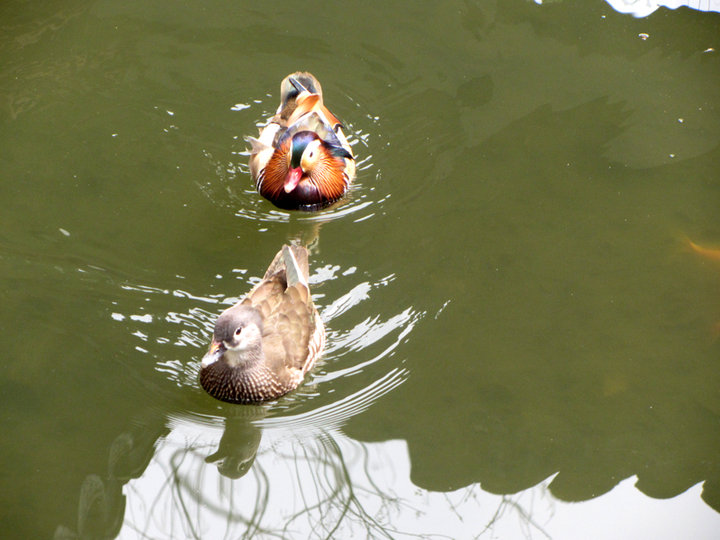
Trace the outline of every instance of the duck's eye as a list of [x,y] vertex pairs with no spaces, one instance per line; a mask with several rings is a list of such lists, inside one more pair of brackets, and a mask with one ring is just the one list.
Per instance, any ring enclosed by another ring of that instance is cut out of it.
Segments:
[[308,156],[311,160],[314,156],[314,152],[312,151],[311,150]]
[[235,331],[234,334],[237,338],[238,335],[239,337],[242,332],[242,327],[238,327]]

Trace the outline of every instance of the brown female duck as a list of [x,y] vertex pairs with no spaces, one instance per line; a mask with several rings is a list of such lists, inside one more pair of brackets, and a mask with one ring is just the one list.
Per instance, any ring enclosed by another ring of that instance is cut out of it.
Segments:
[[355,159],[340,122],[324,105],[321,84],[311,73],[297,72],[286,77],[281,84],[281,102],[276,113],[261,130],[258,138],[246,137],[252,146],[249,164],[252,177],[259,193],[281,209],[317,210],[327,206],[338,200],[344,195],[355,177]]
[[200,373],[200,385],[212,396],[220,400],[233,403],[255,403],[275,399],[296,388],[322,352],[325,340],[324,326],[311,298],[308,282],[308,252],[304,247],[286,245],[278,252],[261,281],[239,302],[222,313],[216,323],[211,344],[202,361]]

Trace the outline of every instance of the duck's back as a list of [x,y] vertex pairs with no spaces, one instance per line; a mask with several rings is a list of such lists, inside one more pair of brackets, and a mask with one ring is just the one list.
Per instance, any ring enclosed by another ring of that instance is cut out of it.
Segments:
[[268,269],[261,283],[250,292],[243,302],[259,310],[263,318],[263,347],[266,365],[282,379],[296,384],[311,367],[324,346],[325,333],[322,322],[312,301],[308,286],[308,257],[306,249],[298,246],[286,246],[275,258]]

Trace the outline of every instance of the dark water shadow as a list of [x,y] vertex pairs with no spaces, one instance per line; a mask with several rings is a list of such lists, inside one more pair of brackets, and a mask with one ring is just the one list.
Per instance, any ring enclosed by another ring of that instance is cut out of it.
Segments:
[[[640,251],[670,274],[661,280],[672,286],[672,273],[681,273],[677,265],[693,263],[671,259],[674,248],[671,230],[640,245],[647,225],[638,225],[637,238],[611,227],[612,221],[644,211],[666,216],[673,201],[649,195],[651,185],[680,171],[700,184],[708,181],[719,155],[717,147],[688,164],[659,166],[640,173],[608,158],[608,147],[625,131],[632,108],[626,103],[599,98],[560,112],[544,105],[478,144],[464,147],[445,170],[443,189],[459,189],[468,177],[484,185],[485,199],[463,197],[450,211],[474,218],[484,236],[469,246],[459,267],[445,265],[444,247],[467,233],[463,220],[448,221],[434,235],[421,239],[414,253],[422,274],[407,276],[409,287],[421,288],[426,275],[437,276],[450,300],[444,316],[437,317],[431,339],[424,332],[413,339],[414,362],[423,363],[423,377],[413,377],[388,398],[387,408],[351,419],[346,429],[351,436],[370,441],[376,439],[375,423],[382,421],[392,436],[408,440],[414,483],[426,489],[447,491],[478,483],[491,493],[514,494],[553,476],[549,488],[553,496],[565,501],[586,501],[608,492],[622,480],[637,475],[637,488],[652,497],[669,499],[702,482],[704,502],[720,512],[720,463],[718,459],[717,402],[699,365],[710,360],[719,344],[706,341],[707,347],[693,345],[694,357],[676,333],[698,323],[694,313],[670,308],[669,319],[651,317],[640,326],[650,335],[668,344],[666,350],[638,348],[630,329],[645,318],[645,310],[667,310],[650,285],[623,255]],[[603,314],[571,301],[555,303],[567,290],[625,300],[627,306]],[[618,288],[596,277],[605,274],[629,276]],[[485,167],[479,171],[468,167],[466,155],[486,157]],[[562,162],[555,164],[536,157],[562,149]],[[502,211],[509,199],[526,212],[509,216]],[[462,313],[475,313],[473,328],[462,327]],[[704,331],[701,324],[694,330],[679,332],[692,341]],[[580,222],[592,235],[582,240],[573,231]],[[626,363],[633,351],[641,353],[642,361]],[[669,286],[665,297],[684,293]],[[679,370],[678,362],[698,369]],[[640,299],[647,307],[640,309],[632,303]],[[605,168],[608,176],[594,176]]]

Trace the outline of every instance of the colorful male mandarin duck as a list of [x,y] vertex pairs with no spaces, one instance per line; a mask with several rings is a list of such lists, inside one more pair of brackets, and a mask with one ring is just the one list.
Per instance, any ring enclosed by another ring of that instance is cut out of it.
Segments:
[[232,403],[257,403],[277,398],[296,388],[321,354],[325,343],[324,326],[311,298],[308,282],[309,270],[307,248],[285,245],[276,255],[261,281],[239,302],[222,313],[216,322],[211,344],[201,363],[200,376],[201,386],[216,399]]
[[246,137],[252,146],[249,164],[252,177],[259,193],[280,208],[290,210],[298,209],[311,211],[323,208],[338,200],[344,195],[355,176],[355,159],[340,122],[324,105],[321,84],[311,73],[297,72],[286,77],[281,84],[281,102],[276,113],[261,130],[258,138]]

